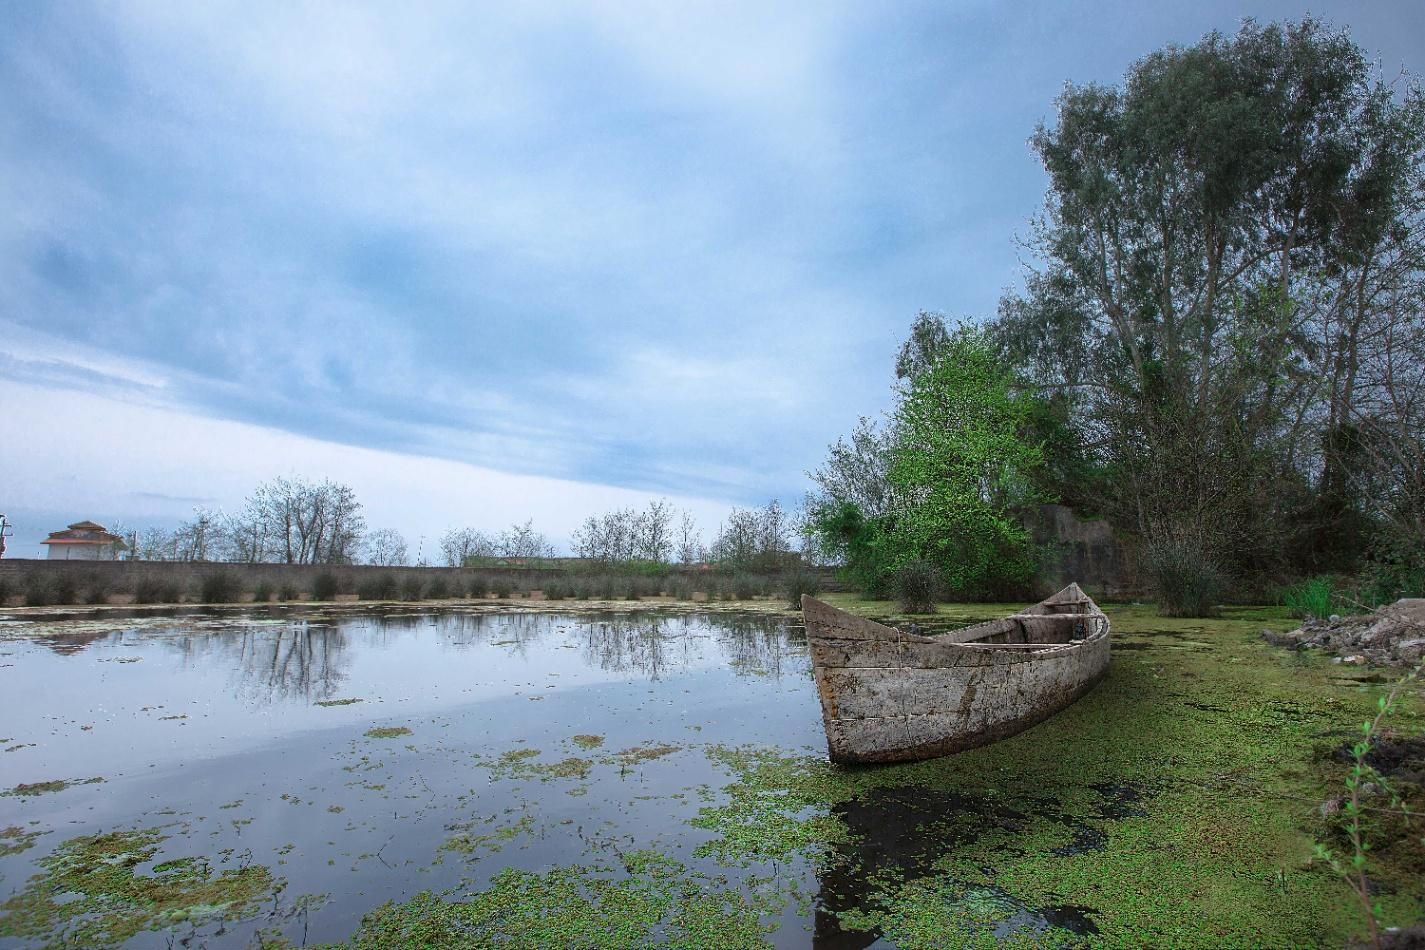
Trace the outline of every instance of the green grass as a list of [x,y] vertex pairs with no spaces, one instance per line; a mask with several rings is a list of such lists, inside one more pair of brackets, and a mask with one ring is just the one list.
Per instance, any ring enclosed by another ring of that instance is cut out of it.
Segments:
[[1324,619],[1337,612],[1334,588],[1331,578],[1322,576],[1308,579],[1286,588],[1282,591],[1281,598],[1282,603],[1294,616]]

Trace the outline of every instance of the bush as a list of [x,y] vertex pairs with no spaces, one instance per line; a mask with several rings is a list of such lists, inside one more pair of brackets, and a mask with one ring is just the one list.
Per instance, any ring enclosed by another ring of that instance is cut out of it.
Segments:
[[474,599],[482,599],[486,597],[490,587],[488,579],[483,575],[475,575],[470,578],[468,585],[469,596]]
[[569,592],[565,582],[561,579],[556,578],[546,581],[542,586],[542,591],[545,599],[551,601],[564,599],[568,596]]
[[1323,619],[1336,612],[1335,593],[1332,581],[1329,577],[1322,576],[1304,580],[1283,590],[1281,594],[1281,603],[1299,617]]
[[668,586],[670,595],[680,601],[687,601],[692,599],[693,591],[691,581],[685,576],[676,576],[670,581]]
[[392,600],[396,598],[398,587],[395,577],[389,573],[383,573],[373,577],[369,577],[361,583],[358,589],[358,597],[362,600]]
[[591,596],[591,584],[585,579],[579,579],[571,583],[570,588],[570,596],[576,599],[583,600],[588,600]]
[[783,579],[783,592],[790,607],[796,610],[801,610],[802,595],[816,597],[820,592],[820,578],[815,574],[807,571],[797,570],[786,575]]
[[15,592],[13,586],[8,578],[0,578],[0,607],[5,606],[11,598],[15,596]]
[[898,604],[902,612],[922,614],[935,612],[935,597],[939,581],[939,572],[933,564],[923,560],[917,560],[904,565],[897,569],[894,576],[893,586]]
[[213,604],[229,603],[237,600],[238,586],[234,578],[226,571],[219,570],[206,575],[200,583],[199,598],[201,602]]
[[1165,539],[1149,543],[1145,552],[1145,566],[1158,591],[1158,613],[1163,616],[1188,617],[1206,617],[1214,615],[1218,604],[1226,588],[1226,578],[1200,544],[1185,540]]
[[133,594],[133,602],[137,604],[151,604],[159,601],[159,582],[151,578],[144,578],[137,580]]
[[737,600],[748,600],[754,597],[756,592],[755,580],[751,575],[740,573],[734,576],[732,584],[733,591]]
[[401,596],[404,601],[418,601],[422,599],[425,592],[425,584],[419,576],[414,574],[407,574],[401,582]]
[[107,603],[110,589],[106,581],[100,577],[94,576],[87,580],[84,598],[85,603],[91,605],[102,605]]
[[612,600],[617,596],[618,590],[615,577],[609,575],[602,575],[595,581],[594,586],[595,593],[597,598],[603,600]]
[[427,594],[428,599],[447,599],[451,596],[449,583],[445,577],[441,576],[437,576],[431,581]]
[[80,603],[80,599],[77,581],[66,572],[54,580],[53,589],[54,603],[61,605],[71,605]]
[[1425,552],[1415,551],[1395,552],[1386,558],[1377,558],[1368,563],[1360,579],[1357,599],[1370,608],[1394,602],[1404,597],[1425,597]]
[[508,599],[512,597],[514,592],[514,583],[507,577],[500,576],[494,579],[491,588],[495,597],[502,599]]
[[294,584],[289,581],[283,583],[278,593],[278,599],[284,602],[297,601],[300,597],[299,593]]
[[338,585],[336,576],[331,571],[322,571],[316,575],[313,581],[312,590],[313,599],[319,601],[331,601],[337,593]]
[[273,597],[273,588],[269,581],[264,579],[258,581],[255,586],[253,600],[256,603],[267,603],[271,601]]
[[32,576],[27,581],[24,593],[24,604],[29,607],[46,606],[56,603],[56,592],[51,579]]

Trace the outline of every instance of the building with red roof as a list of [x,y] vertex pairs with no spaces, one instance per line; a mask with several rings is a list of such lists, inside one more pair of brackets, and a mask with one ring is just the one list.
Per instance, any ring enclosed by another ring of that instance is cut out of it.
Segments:
[[82,521],[70,525],[64,530],[51,533],[41,544],[48,546],[48,559],[77,560],[115,560],[126,545],[122,538],[109,532],[104,526],[91,521]]

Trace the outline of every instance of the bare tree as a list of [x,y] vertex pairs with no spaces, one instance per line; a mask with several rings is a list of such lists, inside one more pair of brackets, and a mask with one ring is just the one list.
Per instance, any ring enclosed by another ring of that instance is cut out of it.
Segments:
[[702,560],[701,534],[690,511],[682,510],[678,530],[677,556],[680,563],[688,565]]
[[644,511],[636,520],[636,548],[638,556],[646,560],[665,562],[670,555],[672,547],[672,527],[673,509],[666,500],[650,501]]
[[543,534],[533,530],[532,519],[522,524],[516,524],[500,535],[497,545],[498,554],[503,557],[528,559],[554,557],[554,547]]
[[374,531],[367,535],[365,542],[365,559],[368,564],[379,566],[405,566],[409,559],[406,542],[403,536],[396,530],[387,528]]
[[483,532],[471,528],[449,529],[442,536],[439,543],[442,558],[447,567],[459,567],[465,565],[471,558],[486,558],[496,556],[498,545],[497,539],[491,537]]

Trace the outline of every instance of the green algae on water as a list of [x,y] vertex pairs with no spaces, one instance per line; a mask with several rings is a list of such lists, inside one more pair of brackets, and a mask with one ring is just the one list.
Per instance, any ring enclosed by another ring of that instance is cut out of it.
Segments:
[[621,867],[565,866],[541,874],[510,868],[497,873],[487,889],[451,902],[427,891],[402,904],[389,903],[367,915],[350,945],[365,950],[415,946],[436,950],[495,945],[521,947],[640,947],[660,944],[689,947],[709,946],[751,948],[768,946],[769,925],[762,923],[762,908],[742,892],[724,887],[720,881],[691,871],[674,859],[648,850],[624,854]]
[[102,783],[106,780],[102,777],[92,777],[87,779],[77,780],[54,780],[32,783],[22,783],[10,789],[0,793],[0,795],[15,797],[31,797],[43,794],[56,793],[75,786]]
[[27,831],[18,825],[0,829],[0,857],[15,855],[24,852],[33,846],[36,838],[49,832],[43,831]]
[[142,932],[160,930],[179,923],[194,923],[250,917],[280,890],[282,884],[264,866],[250,865],[214,873],[205,860],[188,856],[152,864],[166,838],[157,828],[75,837],[38,862],[42,872],[31,878],[25,890],[0,903],[0,936],[42,940],[45,947],[104,946],[122,943]]
[[377,738],[381,739],[394,738],[407,735],[411,735],[412,731],[406,727],[391,727],[375,727],[366,731],[364,735],[371,738]]
[[350,705],[364,702],[363,698],[342,698],[340,699],[323,700],[315,702],[315,705],[321,707],[334,707]]
[[[1346,887],[1311,856],[1314,841],[1340,834],[1314,806],[1339,794],[1347,767],[1331,754],[1372,710],[1377,692],[1335,683],[1324,659],[1277,651],[1260,641],[1261,627],[1294,623],[1278,611],[1230,608],[1212,621],[1152,617],[1151,608],[1114,609],[1114,659],[1106,680],[1078,703],[1019,736],[959,755],[906,765],[851,769],[771,749],[709,747],[706,754],[734,778],[691,822],[715,835],[697,851],[727,865],[772,862],[803,855],[815,859],[823,892],[822,914],[840,919],[841,929],[871,931],[904,948],[1015,942],[1039,945],[1342,945],[1363,932],[1364,922]],[[1419,836],[1384,814],[1372,819],[1371,871],[1385,924],[1407,924],[1425,915]],[[1421,718],[1417,701],[1398,713],[1399,726],[1417,732]]]

